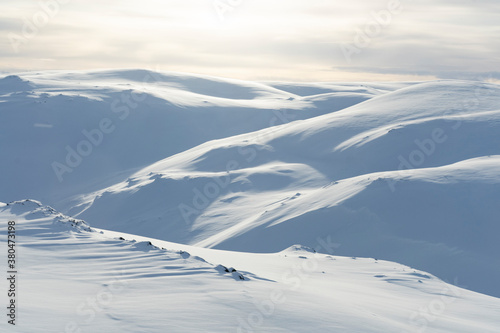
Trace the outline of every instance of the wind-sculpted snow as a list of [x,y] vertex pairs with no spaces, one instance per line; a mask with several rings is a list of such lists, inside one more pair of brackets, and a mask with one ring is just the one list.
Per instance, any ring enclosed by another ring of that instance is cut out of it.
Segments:
[[[348,256],[374,257],[399,262],[428,272],[448,281],[458,280],[470,289],[499,297],[500,262],[496,255],[500,249],[497,243],[500,190],[500,86],[491,83],[448,80],[418,83],[322,83],[250,82],[179,73],[126,70],[122,71],[26,73],[4,78],[0,84],[1,152],[10,158],[0,161],[0,200],[7,201],[31,197],[47,203],[69,215],[85,219],[91,226],[191,245],[237,251],[276,252],[295,244],[316,248],[318,237],[327,237],[337,244],[336,253]],[[72,153],[86,150],[91,152],[79,158]]]
[[68,208],[62,202],[68,197],[91,192],[125,179],[139,169],[164,158],[209,141],[249,132],[327,113],[364,101],[378,94],[378,90],[359,92],[356,87],[349,88],[337,95],[334,87],[325,89],[335,94],[316,100],[311,96],[303,97],[260,83],[176,73],[139,70],[123,70],[119,71],[22,73],[0,78],[0,150],[5,159],[0,160],[0,200],[9,201],[31,197],[61,208]]
[[[415,332],[425,330],[432,332],[495,332],[500,324],[497,311],[500,299],[475,293],[462,288],[458,279],[449,284],[428,273],[388,261],[367,258],[335,256],[329,253],[330,240],[319,241],[325,245],[320,251],[298,244],[274,254],[255,254],[213,250],[166,242],[161,240],[88,227],[84,221],[75,220],[33,200],[24,200],[6,204],[0,203],[0,230],[5,235],[9,221],[15,221],[19,275],[16,332],[215,332],[335,332]],[[0,241],[1,248],[7,248],[3,236]],[[2,328],[9,324],[1,322]]]
[[498,296],[500,292],[496,282],[500,276],[500,266],[496,254],[500,250],[492,235],[498,234],[500,161],[500,88],[494,84],[460,81],[437,81],[402,87],[340,111],[255,132],[209,142],[157,162],[135,173],[127,180],[89,195],[74,206],[72,212],[102,227],[173,241],[230,250],[257,252],[277,251],[294,243],[313,245],[317,235],[331,235],[341,246],[338,251],[344,255],[375,256],[400,262],[426,270],[450,281],[459,276],[470,289]]

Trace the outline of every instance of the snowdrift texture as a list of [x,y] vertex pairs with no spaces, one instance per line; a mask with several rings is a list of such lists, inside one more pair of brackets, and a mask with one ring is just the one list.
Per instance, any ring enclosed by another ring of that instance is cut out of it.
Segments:
[[[366,258],[349,258],[316,253],[305,246],[293,246],[279,253],[269,254],[240,253],[200,248],[114,232],[91,229],[85,222],[68,217],[35,201],[18,201],[0,205],[1,233],[5,234],[7,225],[3,221],[14,220],[18,228],[20,260],[17,332],[316,332],[470,332],[497,332],[500,324],[497,311],[500,300],[445,283],[433,275],[391,262]],[[3,236],[0,241],[2,249],[7,247]],[[5,290],[5,280],[0,285]]]
[[335,255],[370,257],[394,261],[429,272],[447,281],[457,280],[469,289],[500,297],[500,246],[497,240],[500,229],[500,87],[494,84],[449,80],[421,83],[321,83],[316,84],[258,83],[174,73],[125,70],[121,71],[32,73],[6,77],[0,80],[2,154],[9,157],[1,161],[1,200],[6,202],[29,197],[45,202],[70,215],[85,219],[91,226],[180,243],[234,251],[275,252],[296,244],[318,247],[320,237],[336,244]]

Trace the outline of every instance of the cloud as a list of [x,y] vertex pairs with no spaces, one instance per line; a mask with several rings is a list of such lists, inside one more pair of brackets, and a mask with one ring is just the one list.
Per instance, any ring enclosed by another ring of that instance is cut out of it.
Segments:
[[[373,74],[407,76],[459,77],[494,72],[500,65],[499,19],[500,5],[497,0],[424,0],[418,1],[400,0],[401,8],[390,16],[390,24],[378,24],[379,31],[370,37],[368,45],[361,47],[347,62],[340,46],[355,45],[360,33],[371,27],[376,28],[376,17],[387,12],[391,0],[362,0],[358,1],[318,0],[313,2],[305,0],[245,0],[229,2],[225,0],[171,0],[167,2],[158,0],[129,1],[108,0],[97,2],[75,0],[60,6],[60,10],[45,25],[40,26],[35,37],[27,39],[15,53],[7,37],[9,32],[22,34],[23,18],[33,20],[34,15],[42,10],[39,4],[28,0],[5,0],[0,5],[0,34],[5,37],[0,40],[0,70],[11,71],[18,69],[81,69],[121,67],[174,69],[182,71],[231,76],[246,79],[332,80],[342,79],[357,80],[373,78]],[[213,4],[228,3],[223,12]],[[57,61],[43,61],[39,59],[53,59]]]

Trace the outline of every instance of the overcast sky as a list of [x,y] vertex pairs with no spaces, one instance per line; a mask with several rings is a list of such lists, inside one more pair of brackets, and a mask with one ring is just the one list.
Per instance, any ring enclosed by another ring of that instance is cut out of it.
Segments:
[[28,70],[65,69],[140,68],[200,73],[244,79],[260,80],[329,81],[350,80],[424,80],[438,78],[500,79],[500,0],[207,0],[40,0],[1,0],[0,5],[0,71],[14,72]]

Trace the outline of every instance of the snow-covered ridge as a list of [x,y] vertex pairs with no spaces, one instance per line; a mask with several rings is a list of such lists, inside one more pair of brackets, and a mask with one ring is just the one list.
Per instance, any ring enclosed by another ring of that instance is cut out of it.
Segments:
[[500,262],[495,254],[500,251],[494,235],[498,234],[500,130],[500,86],[491,83],[449,80],[414,83],[316,83],[250,82],[179,73],[132,70],[117,71],[20,73],[0,80],[0,141],[3,153],[10,158],[0,161],[0,200],[7,201],[31,197],[51,205],[69,215],[85,219],[94,227],[192,245],[250,252],[277,252],[299,243],[317,250],[319,237],[330,237],[339,255],[385,259],[403,263],[451,281],[457,277],[470,289],[499,297]]
[[[403,332],[416,332],[424,329],[433,332],[495,332],[499,324],[497,313],[499,299],[461,289],[459,280],[452,281],[454,285],[443,282],[431,274],[392,262],[368,258],[344,257],[317,252],[305,246],[295,245],[279,253],[267,254],[242,253],[199,248],[155,239],[105,230],[80,228],[70,220],[61,222],[62,214],[31,199],[0,205],[0,230],[5,233],[8,221],[15,221],[17,230],[17,249],[21,259],[18,264],[19,275],[23,282],[19,284],[19,316],[15,332],[60,331],[80,330],[87,333],[97,329],[108,332],[238,332],[261,331],[271,332],[296,331]],[[212,265],[207,262],[221,262],[226,265]],[[5,237],[0,239],[4,248]]]
[[400,262],[429,271],[448,281],[460,276],[471,289],[500,296],[496,280],[500,278],[500,263],[494,254],[500,250],[493,236],[498,233],[500,161],[500,88],[494,84],[445,80],[417,84],[392,91],[342,110],[260,131],[208,142],[145,167],[125,180],[76,200],[70,212],[91,220],[100,227],[201,246],[240,251],[275,252],[299,242],[314,248],[318,235],[331,235],[341,246],[337,251],[342,255],[375,256]]
[[[41,234],[51,233],[53,236],[57,234],[64,238],[69,232],[72,236],[67,238],[89,238],[96,237],[91,233],[97,233],[97,231],[89,226],[85,221],[73,218],[65,215],[48,206],[44,206],[38,201],[30,199],[26,199],[7,203],[8,204],[1,203],[0,207],[5,215],[12,217],[12,219],[24,219],[21,226],[17,226],[23,230],[30,230],[29,234],[38,238]],[[191,261],[200,262],[207,267],[211,267],[219,273],[229,273],[235,280],[247,280],[244,275],[233,268],[229,269],[220,264],[213,265],[202,258],[197,256],[191,256],[188,252],[181,249],[172,250],[158,247],[146,240],[138,242],[134,239],[127,240],[120,236],[116,241],[118,246],[125,246],[131,249],[135,249],[146,252],[155,251],[160,255],[173,256]]]
[[1,152],[10,158],[0,162],[0,201],[20,200],[27,197],[36,198],[50,205],[59,205],[66,198],[100,189],[130,175],[135,171],[159,160],[206,142],[299,120],[342,109],[400,86],[387,86],[359,89],[359,85],[315,84],[332,95],[315,100],[314,96],[301,96],[275,88],[268,84],[211,77],[200,75],[140,70],[109,70],[105,71],[55,71],[20,73],[0,78],[0,132]]

